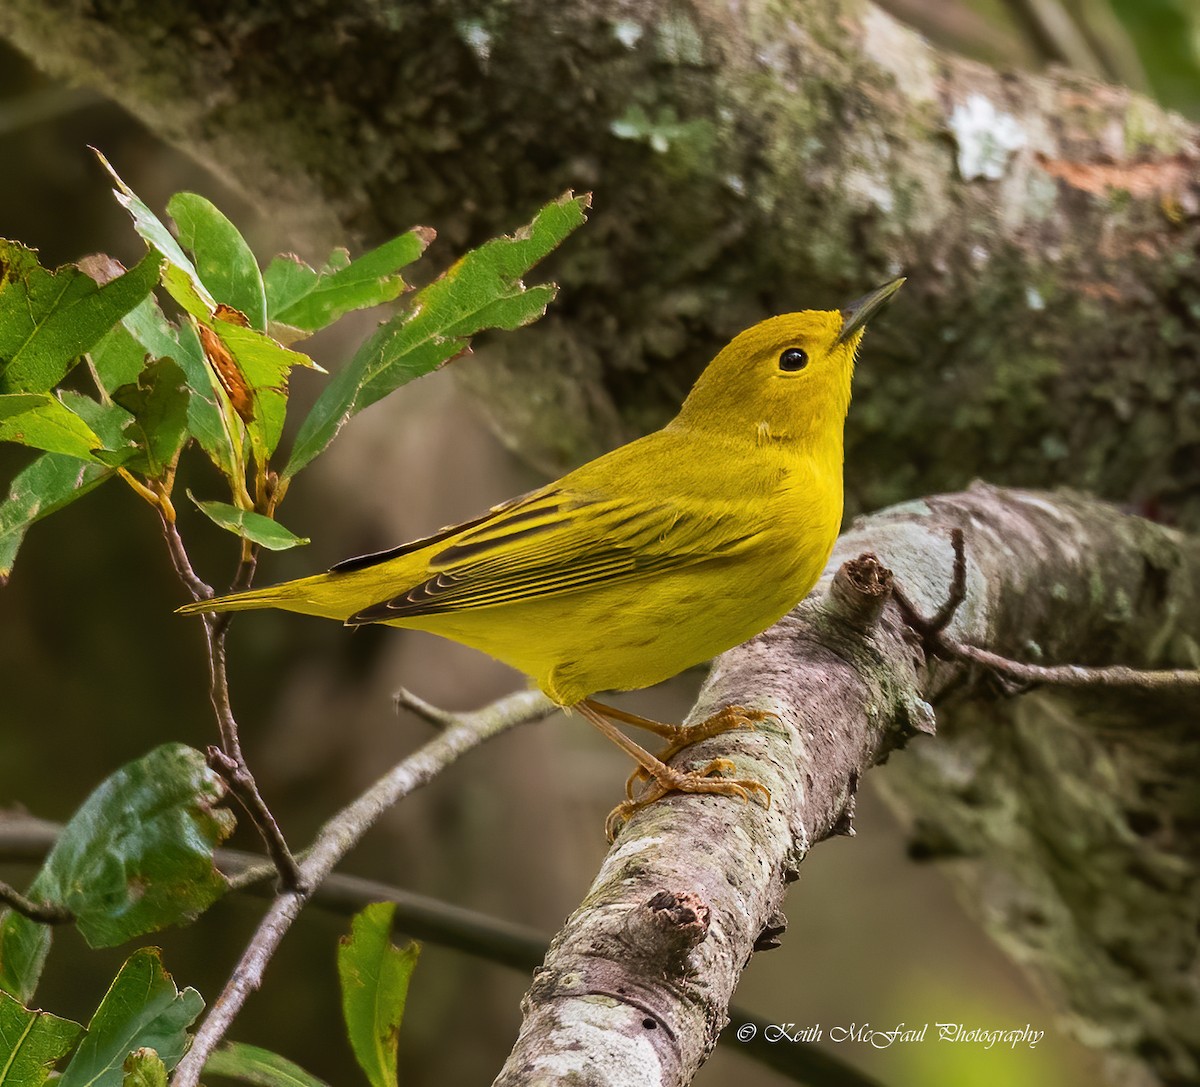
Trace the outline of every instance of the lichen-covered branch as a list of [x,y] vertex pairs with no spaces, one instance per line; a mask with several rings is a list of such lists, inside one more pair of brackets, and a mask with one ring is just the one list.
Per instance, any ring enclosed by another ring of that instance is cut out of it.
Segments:
[[1186,394],[1200,383],[1200,158],[1196,128],[1134,93],[1066,72],[1048,76],[1001,72],[938,51],[866,0],[744,0],[601,0],[554,6],[527,0],[245,2],[97,4],[81,0],[9,0],[0,9],[0,32],[55,74],[99,88],[285,219],[380,240],[421,221],[437,225],[447,261],[470,240],[492,236],[565,187],[594,190],[596,213],[553,268],[564,287],[549,319],[457,365],[513,445],[554,469],[658,426],[718,344],[767,313],[842,303],[902,268],[910,278],[903,302],[872,330],[847,433],[851,503],[863,508],[964,485],[977,474],[998,482],[1075,485],[1200,522],[1194,404]]
[[[568,1083],[574,1087],[687,1085],[715,1043],[735,984],[753,950],[779,942],[784,891],[813,843],[852,828],[854,793],[861,775],[915,735],[910,751],[882,776],[911,782],[904,795],[942,852],[970,855],[970,885],[994,932],[1054,990],[1065,1017],[1087,1041],[1108,1047],[1119,1067],[1167,1084],[1196,1077],[1200,1048],[1196,977],[1200,798],[1193,785],[1200,767],[1195,693],[1066,690],[1045,696],[1040,709],[996,689],[987,672],[960,661],[927,660],[919,636],[906,624],[884,577],[864,580],[862,565],[830,579],[778,626],[718,660],[693,716],[733,703],[774,711],[780,724],[711,739],[680,756],[688,764],[721,755],[771,787],[771,809],[715,798],[672,796],[639,813],[622,832],[580,908],[559,934],[529,993],[520,1038],[497,1084]],[[1200,630],[1200,543],[1082,496],[977,487],[886,511],[858,522],[840,541],[829,571],[871,551],[924,615],[935,615],[952,585],[954,528],[965,533],[966,592],[945,633],[956,641],[1050,662],[1151,667],[1190,666]],[[1013,763],[1035,759],[1035,773]]]

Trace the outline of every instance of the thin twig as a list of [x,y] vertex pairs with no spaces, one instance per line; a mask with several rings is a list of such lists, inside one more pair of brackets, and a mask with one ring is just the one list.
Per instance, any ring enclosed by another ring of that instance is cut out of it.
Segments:
[[1016,661],[977,647],[956,642],[942,635],[938,640],[937,650],[940,655],[979,664],[1015,682],[1027,685],[1041,684],[1079,688],[1094,687],[1138,689],[1155,691],[1200,689],[1200,669],[1141,670],[1124,666],[1082,666],[1076,665],[1042,666]]
[[[300,886],[301,872],[276,820],[262,797],[241,749],[238,726],[231,707],[227,678],[225,636],[228,625],[228,616],[205,615],[202,620],[205,635],[210,675],[209,694],[216,718],[221,741],[220,748],[208,748],[209,764],[221,774],[258,829],[269,855],[276,865],[283,887],[294,889]],[[211,598],[214,591],[196,575],[175,524],[160,506],[159,513],[169,552],[178,575],[196,600]],[[240,563],[235,578],[235,587],[243,582],[247,585],[254,572],[255,556],[252,550]]]
[[520,692],[482,711],[466,714],[388,772],[364,793],[325,824],[301,863],[299,885],[278,894],[260,923],[226,985],[197,1032],[189,1052],[177,1066],[172,1081],[173,1087],[195,1087],[208,1057],[226,1033],[250,993],[261,985],[264,971],[279,944],[316,886],[322,883],[336,865],[388,808],[417,788],[429,782],[463,754],[518,723],[544,716],[544,698],[538,692]]
[[195,573],[175,523],[167,519],[159,508],[160,518],[169,553],[175,570],[191,594],[194,600],[207,599],[214,596],[214,590]]
[[50,903],[34,901],[4,882],[0,881],[0,902],[8,906],[18,913],[36,922],[53,925],[67,923],[74,920],[74,915],[64,907]]
[[[498,713],[513,716],[515,723],[542,719],[559,710],[559,706],[540,693],[531,691],[513,695],[489,705],[483,712],[491,716]],[[472,713],[459,713],[445,710],[426,701],[406,688],[399,688],[393,696],[393,704],[396,711],[407,710],[440,729],[444,729],[460,723],[471,717]]]
[[[370,903],[384,901],[396,903],[393,927],[398,932],[528,974],[542,963],[549,941],[545,933],[377,881],[334,872],[312,891],[311,906],[349,917]],[[736,1005],[729,1006],[728,1023],[718,1042],[743,1056],[763,1063],[797,1082],[842,1087],[877,1087],[877,1082],[810,1045],[785,1044],[770,1031],[771,1024]],[[39,861],[53,847],[62,826],[23,815],[12,817],[0,813],[0,860]],[[275,867],[259,855],[238,850],[216,849],[214,857],[218,867],[228,876],[231,889],[274,897]]]
[[1070,687],[1112,687],[1161,691],[1200,688],[1200,669],[1141,670],[1125,666],[1085,666],[1075,665],[1043,666],[1016,661],[991,651],[957,641],[945,632],[966,595],[966,564],[963,531],[956,527],[951,534],[954,557],[951,585],[946,600],[931,618],[923,617],[897,584],[893,586],[893,595],[908,625],[923,637],[929,650],[936,656],[976,663],[1007,679],[1027,687],[1040,684]]

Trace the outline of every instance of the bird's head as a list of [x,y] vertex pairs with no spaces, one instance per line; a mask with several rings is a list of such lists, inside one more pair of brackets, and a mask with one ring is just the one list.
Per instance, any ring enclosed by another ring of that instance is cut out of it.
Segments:
[[759,439],[812,440],[840,430],[848,408],[854,360],[866,323],[906,281],[901,276],[837,311],[806,310],[770,318],[739,334],[714,358],[693,387],[676,420],[682,425],[719,429],[732,433],[752,428]]

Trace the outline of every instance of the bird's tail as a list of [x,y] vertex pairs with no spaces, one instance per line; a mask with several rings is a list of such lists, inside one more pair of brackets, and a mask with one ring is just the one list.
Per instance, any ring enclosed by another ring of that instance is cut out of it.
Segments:
[[333,578],[328,574],[319,574],[271,586],[253,589],[244,592],[193,602],[176,609],[177,614],[188,615],[218,612],[230,612],[274,608],[335,619],[344,620],[357,609],[346,601],[344,592],[331,591]]

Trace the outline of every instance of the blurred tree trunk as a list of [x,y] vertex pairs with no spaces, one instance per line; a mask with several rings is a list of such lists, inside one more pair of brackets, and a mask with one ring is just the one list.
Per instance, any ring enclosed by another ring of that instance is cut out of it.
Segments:
[[317,237],[332,221],[370,241],[420,221],[438,227],[446,260],[469,241],[512,226],[553,193],[568,187],[596,190],[594,221],[554,262],[565,289],[550,318],[460,367],[511,444],[543,467],[559,468],[654,427],[675,407],[696,371],[729,335],[768,312],[840,304],[902,268],[912,278],[903,301],[873,332],[849,427],[848,477],[852,502],[865,509],[985,476],[997,482],[1076,484],[1198,524],[1200,337],[1200,186],[1195,128],[1135,94],[1067,73],[1049,77],[1003,73],[941,53],[865,0],[816,0],[795,4],[599,0],[569,7],[492,0],[211,4],[10,0],[0,11],[0,31],[54,74],[98,87],[280,215],[289,215]]

